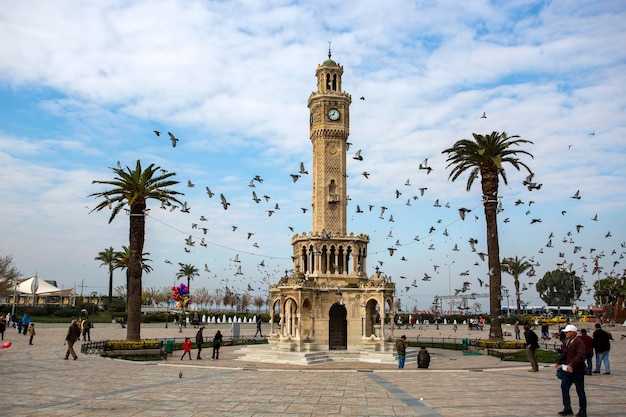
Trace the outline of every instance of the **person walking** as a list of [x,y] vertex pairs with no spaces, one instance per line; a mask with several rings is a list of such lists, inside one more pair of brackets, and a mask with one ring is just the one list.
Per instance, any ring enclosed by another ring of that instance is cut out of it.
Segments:
[[[23,335],[27,335],[28,329],[30,325],[31,319],[31,318],[28,313],[25,313],[22,318],[21,321],[21,331]],[[20,333],[20,329],[18,329],[18,333]]]
[[256,332],[254,336],[255,337],[258,335],[256,334],[260,334],[260,337],[263,337],[261,328],[262,320],[262,319],[259,313],[256,319]]
[[610,333],[602,329],[600,323],[595,323],[595,330],[593,334],[593,340],[592,344],[596,357],[596,365],[593,373],[600,373],[602,363],[604,363],[605,375],[610,375],[610,364],[609,360],[610,342],[613,339]]
[[532,330],[527,323],[524,327],[524,334],[526,345],[526,353],[531,365],[529,372],[538,372],[538,364],[536,358],[535,352],[538,347],[539,349],[538,337],[536,333]]
[[404,368],[405,361],[406,355],[406,346],[407,344],[405,335],[403,335],[398,339],[396,341],[396,349],[398,356],[398,368],[400,369]]
[[520,330],[519,321],[516,321],[514,324],[515,340],[521,340],[521,334]]
[[65,340],[68,347],[66,353],[64,360],[68,360],[70,355],[72,356],[74,360],[77,360],[77,355],[75,352],[73,347],[75,342],[80,339],[80,329],[76,320],[72,320],[71,325],[69,326],[67,334]]
[[586,357],[585,355],[586,365],[586,375],[592,375],[592,369],[593,347],[593,340],[587,333],[587,329],[580,329],[580,333],[579,337],[582,339],[585,344],[585,349]]
[[1,340],[4,340],[4,333],[6,329],[5,319],[3,318],[1,319],[0,320],[0,330]]
[[35,324],[31,322],[28,330],[29,340],[29,345],[33,345],[33,339],[36,334],[35,329]]
[[562,398],[564,409],[557,414],[563,416],[573,415],[570,396],[570,388],[574,383],[579,402],[579,411],[576,417],[587,417],[587,401],[584,387],[585,367],[585,346],[583,340],[577,337],[577,328],[573,325],[567,325],[563,330],[565,338],[560,349],[565,356],[563,364],[555,364],[556,369],[562,368],[561,377],[561,386]]
[[219,352],[222,342],[223,339],[220,330],[217,330],[217,332],[214,337],[212,345],[213,346],[213,350],[212,359],[217,360],[219,359]]
[[198,331],[196,335],[196,343],[198,351],[197,356],[197,360],[202,360],[201,356],[202,346],[204,342],[203,331],[205,327],[201,326]]
[[189,360],[192,360],[191,355],[192,343],[190,338],[188,337],[186,337],[183,343],[183,354],[181,357],[181,362],[184,358],[186,354],[187,355],[189,356]]

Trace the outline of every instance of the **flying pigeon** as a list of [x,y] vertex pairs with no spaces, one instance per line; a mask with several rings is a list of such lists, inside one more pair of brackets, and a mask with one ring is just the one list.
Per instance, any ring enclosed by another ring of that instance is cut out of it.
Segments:
[[221,202],[223,206],[224,210],[227,210],[230,203],[228,202],[223,194],[220,194]]
[[168,132],[168,134],[171,140],[173,148],[174,146],[175,148],[178,140],[179,142],[179,139],[174,136],[175,135],[170,132]]

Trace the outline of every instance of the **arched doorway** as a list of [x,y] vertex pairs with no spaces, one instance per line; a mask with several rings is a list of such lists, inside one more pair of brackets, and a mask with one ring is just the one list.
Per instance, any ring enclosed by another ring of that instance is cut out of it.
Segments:
[[347,350],[347,311],[344,305],[339,303],[336,303],[331,306],[329,314],[329,350]]

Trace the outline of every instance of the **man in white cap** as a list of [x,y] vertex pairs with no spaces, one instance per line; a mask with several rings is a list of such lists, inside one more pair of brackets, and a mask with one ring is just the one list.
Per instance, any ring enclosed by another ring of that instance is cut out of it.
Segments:
[[562,398],[564,407],[563,411],[557,413],[562,416],[573,415],[573,411],[571,405],[570,392],[571,384],[575,385],[577,394],[579,399],[579,412],[575,417],[587,417],[587,402],[584,387],[584,378],[586,369],[585,360],[586,355],[585,344],[577,335],[578,329],[572,324],[566,326],[563,330],[566,336],[561,347],[562,353],[566,356],[563,364],[554,364],[557,369],[561,367],[562,371],[561,384]]

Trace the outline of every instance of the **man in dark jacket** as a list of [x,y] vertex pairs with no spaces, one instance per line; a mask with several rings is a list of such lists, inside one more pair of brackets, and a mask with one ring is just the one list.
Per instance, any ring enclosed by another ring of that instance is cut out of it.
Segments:
[[524,327],[524,335],[526,344],[526,348],[527,356],[530,362],[531,366],[531,370],[528,372],[538,372],[538,365],[535,354],[535,349],[539,348],[538,337],[536,333],[532,330],[527,323]]
[[405,335],[403,335],[398,339],[396,341],[396,349],[398,357],[398,368],[402,369],[404,367],[406,355],[406,348],[407,344]]
[[563,371],[561,374],[561,384],[562,398],[564,409],[557,414],[562,416],[573,415],[573,411],[571,405],[570,392],[571,384],[575,385],[577,394],[579,399],[579,412],[575,417],[587,417],[587,402],[584,387],[584,380],[586,367],[585,362],[585,346],[583,340],[577,337],[577,328],[573,325],[567,325],[563,330],[565,337],[561,348],[564,355],[565,359],[563,364],[555,364],[557,370],[560,366]]
[[204,326],[201,326],[198,331],[196,335],[196,343],[198,351],[197,356],[197,360],[201,360],[202,359],[200,355],[201,355],[202,347],[204,340],[203,334]]
[[72,320],[72,322],[68,329],[68,331],[65,340],[67,344],[68,348],[64,359],[68,360],[70,353],[75,361],[77,359],[77,355],[74,350],[73,346],[76,341],[80,338],[81,331],[76,320]]
[[595,368],[594,373],[600,373],[601,364],[604,363],[605,371],[605,375],[610,375],[609,350],[610,352],[610,342],[612,338],[611,334],[602,329],[600,323],[596,323],[595,326],[596,329],[593,334],[593,340],[592,344],[595,351],[596,359],[596,364]]

